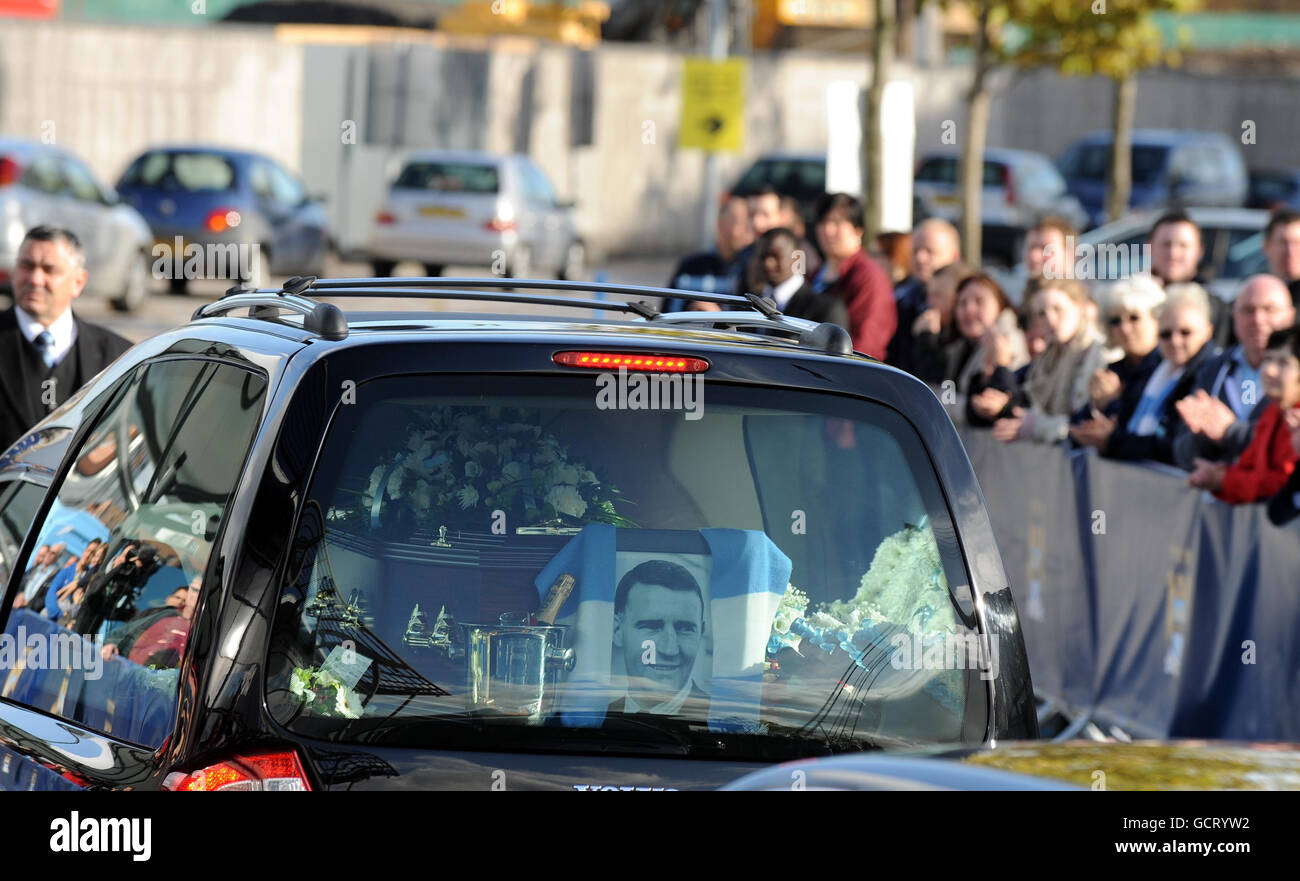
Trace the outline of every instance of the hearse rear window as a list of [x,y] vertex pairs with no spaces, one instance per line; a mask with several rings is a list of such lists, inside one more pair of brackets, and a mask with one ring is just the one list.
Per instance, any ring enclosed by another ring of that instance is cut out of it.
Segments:
[[339,407],[323,447],[290,558],[268,666],[267,701],[276,719],[297,733],[343,741],[480,749],[593,750],[775,760],[888,745],[979,740],[985,731],[988,682],[997,664],[952,599],[950,586],[967,589],[966,574],[936,476],[914,429],[892,409],[845,397],[699,382],[692,376],[658,401],[683,409],[647,409],[592,375],[569,378],[427,376],[382,379],[358,387],[356,403]]

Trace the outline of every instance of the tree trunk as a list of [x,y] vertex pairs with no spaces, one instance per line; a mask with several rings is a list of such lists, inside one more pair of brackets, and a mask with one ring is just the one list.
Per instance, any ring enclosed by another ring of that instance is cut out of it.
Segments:
[[914,58],[913,45],[913,29],[915,25],[916,11],[916,0],[897,0],[897,33],[896,52],[898,57],[910,61]]
[[1116,220],[1128,210],[1132,182],[1131,149],[1137,90],[1137,75],[1132,73],[1124,77],[1114,80],[1114,92],[1112,125],[1113,131],[1113,147],[1106,205],[1106,209],[1109,220]]
[[968,96],[968,116],[959,175],[962,202],[960,230],[965,260],[973,265],[982,264],[982,219],[981,215],[983,163],[992,96],[987,82],[994,62],[988,34],[989,2],[980,2],[976,36],[975,69],[972,84]]
[[891,74],[896,36],[895,0],[873,0],[875,16],[871,47],[872,61],[872,73],[867,95],[867,107],[864,117],[862,177],[866,228],[864,234],[865,246],[871,249],[880,230],[883,208],[883,137],[882,114],[883,92]]

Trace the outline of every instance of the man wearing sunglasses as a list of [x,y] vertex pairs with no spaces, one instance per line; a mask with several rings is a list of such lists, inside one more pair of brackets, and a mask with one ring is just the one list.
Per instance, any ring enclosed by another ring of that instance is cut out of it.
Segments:
[[1198,458],[1213,462],[1231,462],[1237,459],[1249,443],[1255,423],[1266,403],[1259,371],[1271,334],[1295,325],[1296,311],[1286,285],[1275,276],[1260,274],[1246,279],[1233,302],[1233,319],[1238,343],[1205,363],[1197,373],[1192,392],[1176,404],[1181,422],[1174,438],[1174,460],[1179,467],[1192,471]]

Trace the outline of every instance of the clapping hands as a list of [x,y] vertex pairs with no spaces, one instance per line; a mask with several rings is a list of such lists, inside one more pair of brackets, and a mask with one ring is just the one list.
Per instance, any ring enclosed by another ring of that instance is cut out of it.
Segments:
[[1220,443],[1230,426],[1235,422],[1237,417],[1228,406],[1202,389],[1198,389],[1195,393],[1184,398],[1176,403],[1176,407],[1183,421],[1193,433],[1202,435],[1216,443]]
[[1116,426],[1116,420],[1108,418],[1094,407],[1092,414],[1092,418],[1088,420],[1071,427],[1069,431],[1071,437],[1080,445],[1103,449],[1114,431]]
[[987,388],[971,398],[971,406],[975,413],[987,421],[993,421],[1005,408],[1011,399],[1009,394],[994,388]]

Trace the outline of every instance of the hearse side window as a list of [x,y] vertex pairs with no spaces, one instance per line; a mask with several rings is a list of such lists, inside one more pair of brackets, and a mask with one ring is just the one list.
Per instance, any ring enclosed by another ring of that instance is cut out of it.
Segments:
[[7,644],[16,657],[0,659],[6,669],[0,696],[132,742],[153,747],[160,745],[172,727],[180,667],[211,549],[261,415],[266,382],[259,374],[204,359],[153,363],[123,382],[78,447],[70,452],[72,462],[39,529],[34,548],[48,547],[46,570],[28,574],[39,582],[23,586],[6,618]]

